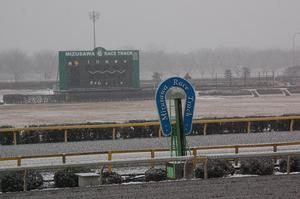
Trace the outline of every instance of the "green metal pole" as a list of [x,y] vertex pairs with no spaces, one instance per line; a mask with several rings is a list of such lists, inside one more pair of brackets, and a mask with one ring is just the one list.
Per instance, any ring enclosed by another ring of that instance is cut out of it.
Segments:
[[183,125],[182,109],[182,105],[181,100],[180,98],[175,98],[174,101],[175,101],[175,105],[176,121],[176,127],[177,137],[176,135],[177,143],[177,154],[180,156],[186,156],[186,142],[184,130]]

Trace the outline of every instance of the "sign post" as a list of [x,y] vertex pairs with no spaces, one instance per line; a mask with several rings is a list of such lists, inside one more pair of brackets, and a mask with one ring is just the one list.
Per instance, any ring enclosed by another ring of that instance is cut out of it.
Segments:
[[166,95],[168,90],[172,88],[180,88],[184,91],[186,96],[185,109],[183,119],[184,132],[186,136],[187,135],[190,134],[192,130],[192,122],[193,116],[196,97],[195,98],[195,93],[194,89],[190,83],[186,80],[182,78],[178,77],[171,77],[160,84],[156,92],[156,103],[159,116],[162,129],[163,133],[167,136],[170,135],[171,131],[171,125],[167,108],[166,101]]
[[[192,86],[188,81],[179,77],[171,77],[161,83],[157,90],[156,95],[156,103],[161,125],[162,131],[165,136],[171,135],[171,156],[174,149],[176,156],[187,156],[187,145],[185,136],[191,133],[192,129],[192,122],[194,110],[195,100],[196,100],[194,88]],[[171,99],[169,100],[174,100],[175,112],[175,125],[172,125],[172,117],[170,119],[171,109],[169,113],[166,103],[166,98],[167,92],[172,88],[179,88],[184,91],[185,95],[185,107],[184,114],[182,114],[182,97],[180,96],[178,91],[170,95]],[[171,162],[167,164],[167,176],[170,178],[179,178],[183,177],[183,167],[184,163],[180,162]]]
[[187,149],[186,148],[186,142],[185,135],[183,129],[182,109],[181,99],[182,98],[176,98],[174,99],[175,107],[176,125],[175,127],[176,133],[177,145],[175,145],[176,147],[175,146],[177,156],[186,156]]

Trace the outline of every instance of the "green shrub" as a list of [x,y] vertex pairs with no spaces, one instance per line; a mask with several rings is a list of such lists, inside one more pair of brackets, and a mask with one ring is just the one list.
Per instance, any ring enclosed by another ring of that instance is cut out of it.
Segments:
[[[221,160],[211,160],[209,161],[208,162],[208,178],[212,178],[223,177],[229,175],[233,175],[235,171],[231,163],[227,161]],[[195,177],[198,178],[204,178],[204,165],[200,165],[196,167],[195,172]]]
[[[2,192],[10,192],[23,191],[23,187],[24,181],[23,182],[24,172],[22,171],[18,171],[16,172],[10,172],[2,174],[1,181],[1,186]],[[26,175],[26,190],[29,190],[36,189],[42,186],[43,182],[43,178],[41,174],[38,172],[33,171],[29,171]]]
[[274,166],[273,159],[248,159],[250,160],[245,160],[241,161],[241,165],[240,169],[242,174],[246,174],[263,175],[269,175],[273,174],[274,168]]
[[102,173],[102,184],[118,184],[122,183],[122,179],[121,175],[115,172],[110,172],[106,171]]
[[[298,158],[294,157],[290,159],[290,172],[293,172],[300,171],[300,158]],[[282,172],[287,172],[287,160],[285,159],[281,159],[279,162],[279,171]]]
[[159,181],[166,180],[167,178],[166,170],[158,168],[159,169],[151,168],[149,169],[145,172],[145,178],[147,182],[150,181]]
[[90,170],[85,168],[69,168],[55,172],[54,177],[54,182],[56,187],[74,187],[78,186],[78,175],[77,177],[76,173],[86,172],[90,172]]

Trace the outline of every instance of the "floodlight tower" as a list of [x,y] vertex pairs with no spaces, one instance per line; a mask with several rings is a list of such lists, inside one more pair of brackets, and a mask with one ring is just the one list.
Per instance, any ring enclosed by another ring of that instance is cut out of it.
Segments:
[[93,23],[93,31],[94,45],[94,50],[96,47],[96,40],[95,27],[95,23],[97,19],[99,19],[100,14],[98,13],[100,12],[93,11],[89,13],[89,16]]

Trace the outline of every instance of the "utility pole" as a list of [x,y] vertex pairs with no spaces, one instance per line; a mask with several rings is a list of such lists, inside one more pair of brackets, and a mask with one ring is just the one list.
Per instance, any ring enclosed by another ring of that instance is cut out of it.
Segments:
[[98,12],[94,11],[93,11],[89,13],[90,19],[92,20],[93,24],[93,33],[94,43],[93,41],[94,45],[94,50],[96,47],[96,38],[95,27],[95,23],[97,19],[99,19],[100,14]]

